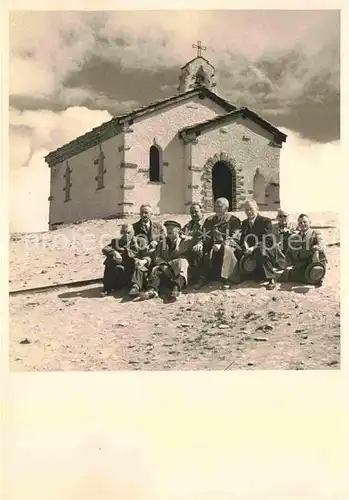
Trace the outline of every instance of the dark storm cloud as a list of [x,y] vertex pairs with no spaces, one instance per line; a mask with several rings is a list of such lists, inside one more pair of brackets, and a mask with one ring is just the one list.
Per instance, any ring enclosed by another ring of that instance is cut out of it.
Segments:
[[[253,67],[248,60],[244,58],[244,64],[239,66],[239,73],[226,69],[220,71],[218,62],[217,72],[219,92],[237,105],[250,107],[278,126],[295,130],[307,138],[321,142],[327,142],[338,139],[340,134],[340,93],[335,80],[332,85],[328,82],[330,69],[326,72],[320,72],[308,77],[308,81],[293,93],[287,91],[287,81],[288,75],[298,79],[297,72],[303,72],[301,67],[304,63],[304,56],[293,52],[289,54],[280,54],[279,58],[271,60],[261,58]],[[177,87],[179,67],[157,69],[153,71],[132,69],[123,69],[119,63],[101,60],[94,56],[77,72],[64,83],[69,87],[87,87],[91,92],[107,96],[110,101],[117,100],[121,102],[135,100],[142,105],[174,93]],[[114,115],[116,111],[109,105],[106,109]],[[333,64],[339,66],[339,61],[334,59]],[[261,73],[257,75],[254,68],[260,69]],[[339,84],[339,70],[337,78]]]
[[[54,66],[50,66],[48,54],[39,47],[30,45],[20,46],[19,57],[28,62],[34,59],[40,78],[32,84],[30,92],[20,88],[11,96],[10,105],[17,109],[45,109],[60,111],[70,106],[84,106],[94,110],[106,110],[114,115],[172,94],[176,91],[180,67],[189,58],[181,52],[189,45],[183,31],[184,27],[194,29],[205,25],[211,52],[206,54],[217,71],[217,91],[236,105],[250,107],[278,126],[291,129],[312,140],[327,142],[339,138],[340,107],[339,58],[339,12],[276,11],[256,13],[240,11],[214,12],[210,16],[204,11],[189,16],[178,11],[167,17],[160,13],[118,13],[118,17],[105,13],[95,15],[78,13],[58,17],[62,25],[54,35],[52,53],[55,58]],[[226,32],[226,37],[216,37],[231,25],[234,21],[235,30]],[[41,91],[35,92],[39,84]]]
[[82,70],[70,76],[64,84],[70,87],[85,87],[96,93],[102,93],[112,100],[116,99],[121,102],[135,100],[142,104],[146,104],[150,101],[160,99],[166,96],[166,92],[160,89],[165,86],[177,84],[179,73],[179,67],[168,69],[164,69],[160,68],[152,70],[123,69],[119,62],[104,61],[94,56],[83,66]]

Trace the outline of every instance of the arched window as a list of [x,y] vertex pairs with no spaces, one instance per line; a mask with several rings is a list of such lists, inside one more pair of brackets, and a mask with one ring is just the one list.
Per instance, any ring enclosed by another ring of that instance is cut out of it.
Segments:
[[265,205],[266,201],[265,200],[265,196],[266,182],[264,177],[260,172],[258,167],[254,176],[253,183],[254,198],[258,205]]
[[104,151],[100,150],[98,158],[94,161],[94,164],[97,165],[97,173],[98,175],[94,178],[97,182],[97,190],[103,189],[104,187],[104,178],[106,171],[104,164],[105,157],[103,152]]
[[66,163],[66,168],[64,176],[65,180],[65,186],[63,189],[63,190],[65,193],[65,202],[67,202],[71,200],[71,187],[72,185],[71,180],[71,176],[72,170],[70,169],[68,161]]
[[149,153],[149,182],[162,182],[163,178],[162,171],[162,152],[161,148],[157,145],[151,145]]

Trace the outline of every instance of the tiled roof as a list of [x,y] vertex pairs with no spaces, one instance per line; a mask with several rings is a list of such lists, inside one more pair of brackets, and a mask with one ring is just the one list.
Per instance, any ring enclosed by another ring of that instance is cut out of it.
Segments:
[[179,136],[182,138],[191,133],[200,133],[201,131],[216,125],[228,123],[232,121],[237,117],[248,118],[256,123],[266,130],[270,132],[281,142],[286,142],[287,135],[282,132],[274,126],[265,120],[253,111],[245,107],[241,107],[243,108],[236,109],[224,115],[219,116],[184,128],[179,131]]
[[45,157],[45,161],[51,166],[65,160],[118,134],[122,131],[124,122],[132,122],[138,118],[157,110],[168,107],[174,103],[184,101],[194,96],[198,95],[209,98],[221,106],[228,112],[236,109],[236,107],[228,101],[205,87],[198,87],[183,93],[178,93],[167,98],[155,101],[146,106],[140,107],[103,123],[85,134],[80,136],[59,148],[51,152]]

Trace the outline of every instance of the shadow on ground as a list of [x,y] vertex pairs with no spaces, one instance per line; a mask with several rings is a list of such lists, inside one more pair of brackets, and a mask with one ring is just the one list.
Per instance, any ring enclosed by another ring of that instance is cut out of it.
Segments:
[[[59,294],[58,297],[62,299],[67,298],[103,298],[100,293],[104,290],[102,286],[98,286],[93,288],[88,288],[76,291],[66,292]],[[116,298],[121,298],[125,295],[126,291],[125,289],[121,289],[110,295]]]
[[[102,286],[92,287],[76,291],[65,292],[58,295],[59,299],[80,298],[105,298],[100,294],[103,290]],[[197,289],[192,286],[190,286],[183,290],[182,294],[186,295],[194,293],[195,295],[206,294],[224,290],[224,286],[219,282],[214,282]],[[315,287],[309,285],[305,285],[292,282],[280,282],[276,290],[292,292],[303,294],[309,293],[308,292]],[[235,285],[230,285],[229,289],[233,290],[244,289],[261,289],[265,288],[265,282],[246,281]],[[128,288],[124,288],[110,294],[110,296],[121,300],[122,303],[129,302],[136,300],[143,300],[139,297],[132,297],[128,295]],[[170,290],[164,289],[160,291],[159,297],[167,304],[176,301],[170,297]]]

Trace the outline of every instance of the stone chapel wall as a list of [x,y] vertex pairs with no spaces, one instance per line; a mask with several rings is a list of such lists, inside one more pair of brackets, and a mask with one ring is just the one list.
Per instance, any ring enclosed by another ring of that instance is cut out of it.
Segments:
[[[178,131],[183,128],[215,117],[226,113],[223,109],[208,98],[202,99],[195,97],[189,101],[176,104],[169,108],[159,111],[147,116],[131,125],[132,132],[126,135],[125,140],[129,149],[125,153],[125,162],[129,165],[128,172],[128,182],[136,187],[130,192],[129,198],[134,204],[128,208],[130,212],[137,213],[142,203],[151,203],[155,213],[183,213],[185,209],[188,179],[188,158],[183,141],[178,136]],[[156,144],[161,147],[163,156],[163,182],[153,183],[149,181],[149,149],[154,143],[154,138]]]
[[[202,203],[206,211],[211,211],[213,206],[212,193],[212,167],[216,161],[224,161],[232,163],[236,172],[236,193],[237,209],[242,201],[254,197],[254,179],[256,173],[265,178],[265,189],[269,185],[275,186],[278,190],[279,181],[280,147],[270,146],[270,142],[273,138],[272,135],[248,119],[239,118],[235,122],[203,132],[198,138],[197,144],[192,144],[192,163],[196,170],[193,184],[200,186],[196,194],[196,200]],[[278,208],[277,200],[270,200],[273,209]]]
[[[51,167],[51,181],[50,204],[49,223],[50,227],[55,224],[73,222],[86,219],[101,218],[115,215],[120,212],[121,192],[121,170],[120,166],[124,153],[118,149],[123,145],[123,133],[105,141],[100,145],[94,146],[62,162]],[[65,202],[67,185],[66,180],[67,164],[70,170],[70,200]],[[96,178],[102,172],[99,164],[102,150],[104,158],[104,165],[103,183],[99,183]]]

